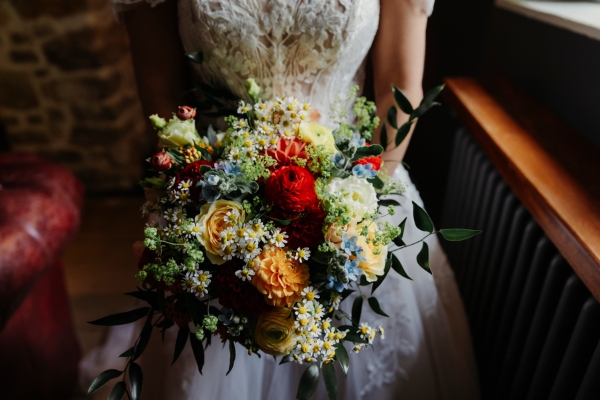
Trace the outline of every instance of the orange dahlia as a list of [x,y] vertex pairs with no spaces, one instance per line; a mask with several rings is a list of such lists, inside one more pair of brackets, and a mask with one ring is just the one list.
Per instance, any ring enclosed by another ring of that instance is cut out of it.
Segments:
[[286,250],[279,248],[266,249],[258,256],[259,264],[255,275],[252,282],[256,287],[265,297],[265,301],[270,305],[278,307],[292,306],[293,304],[301,299],[301,292],[309,283],[309,270],[307,266],[292,258],[286,257]]

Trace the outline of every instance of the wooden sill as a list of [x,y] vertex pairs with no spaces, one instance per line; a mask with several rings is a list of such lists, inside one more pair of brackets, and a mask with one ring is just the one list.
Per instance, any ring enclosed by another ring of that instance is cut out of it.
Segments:
[[600,296],[600,150],[514,84],[506,80],[498,80],[484,85],[471,78],[447,78],[446,83],[445,97],[486,153],[511,188],[599,302]]

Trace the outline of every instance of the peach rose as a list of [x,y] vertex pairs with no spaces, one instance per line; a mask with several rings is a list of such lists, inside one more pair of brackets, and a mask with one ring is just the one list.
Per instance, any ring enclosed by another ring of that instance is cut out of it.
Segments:
[[240,221],[244,221],[246,216],[243,208],[241,204],[234,201],[222,200],[218,200],[213,203],[203,205],[195,219],[200,224],[202,232],[199,236],[199,241],[205,248],[207,257],[213,264],[220,265],[226,262],[219,254],[221,248],[220,237],[221,232],[232,225],[224,220],[228,212],[238,212]]
[[294,325],[294,318],[292,317],[290,309],[284,308],[274,308],[273,310],[260,314],[254,332],[254,338],[260,349],[267,354],[277,356],[283,356],[288,354],[293,348],[295,344],[293,339]]
[[294,259],[286,257],[286,250],[279,248],[264,249],[258,257],[259,263],[256,273],[252,280],[252,284],[265,296],[265,301],[270,305],[277,307],[291,306],[301,299],[301,292],[309,283],[309,270],[306,264],[301,263]]
[[[377,246],[372,243],[375,238],[375,233],[378,229],[376,222],[365,220],[352,229],[348,229],[348,236],[358,236],[357,245],[362,247],[361,257],[365,257],[366,261],[360,261],[359,266],[364,272],[367,282],[373,282],[377,280],[377,276],[383,275],[388,251],[387,246],[379,245]],[[361,229],[364,225],[368,226],[368,233],[367,237],[360,235]],[[368,244],[366,238],[370,238],[369,243]]]

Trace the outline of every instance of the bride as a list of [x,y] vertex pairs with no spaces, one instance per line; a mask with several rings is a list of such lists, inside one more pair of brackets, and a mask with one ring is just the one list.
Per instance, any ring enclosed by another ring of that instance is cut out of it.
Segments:
[[[309,102],[322,113],[321,123],[330,124],[326,107],[336,98],[344,97],[353,85],[363,85],[366,58],[370,57],[373,68],[375,99],[381,119],[394,101],[390,88],[392,83],[400,87],[416,105],[421,98],[427,16],[432,10],[434,0],[112,0],[116,10],[128,29],[139,91],[145,114],[170,115],[181,102],[181,94],[193,85],[186,80],[184,52],[202,52],[205,60],[194,69],[196,79],[212,78],[242,99],[245,95],[247,78],[254,78],[263,90],[261,96],[267,100],[277,94],[293,95]],[[418,250],[415,245],[397,253],[412,281],[391,273],[378,290],[379,303],[391,318],[384,318],[364,308],[363,317],[372,326],[385,325],[385,339],[376,343],[374,350],[352,355],[350,371],[346,379],[338,370],[339,399],[479,399],[475,368],[466,320],[453,276],[445,256],[436,238],[428,238],[433,277],[419,268],[415,261]],[[225,377],[229,361],[228,353],[216,345],[207,351],[203,375],[199,374],[189,344],[174,366],[170,366],[176,333],[171,329],[163,345],[155,334],[141,361],[144,372],[144,399],[293,399],[304,367],[291,362],[280,366],[270,357],[238,357],[230,375]],[[104,345],[91,353],[81,364],[81,379],[86,388],[97,374],[108,368],[118,368],[117,356],[136,339],[140,326],[130,325],[112,328]],[[385,167],[408,187],[394,221],[397,225],[411,210],[410,202],[423,203],[400,162],[407,148],[410,135],[400,147],[384,153]],[[403,239],[409,244],[422,238],[418,230],[407,228]],[[314,398],[328,399],[322,381]]]

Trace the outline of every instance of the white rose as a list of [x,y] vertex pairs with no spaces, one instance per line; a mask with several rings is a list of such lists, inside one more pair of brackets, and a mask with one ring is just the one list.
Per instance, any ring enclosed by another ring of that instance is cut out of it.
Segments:
[[378,206],[377,196],[373,186],[365,179],[352,176],[343,179],[339,178],[335,178],[331,180],[328,186],[328,193],[337,194],[341,196],[341,202],[349,207],[353,213],[353,217],[363,218],[365,214],[376,213]]
[[182,121],[175,117],[174,117],[158,132],[159,140],[159,147],[164,148],[170,148],[184,146],[189,144],[190,145],[200,141],[200,139],[196,132],[193,118],[185,121]]

